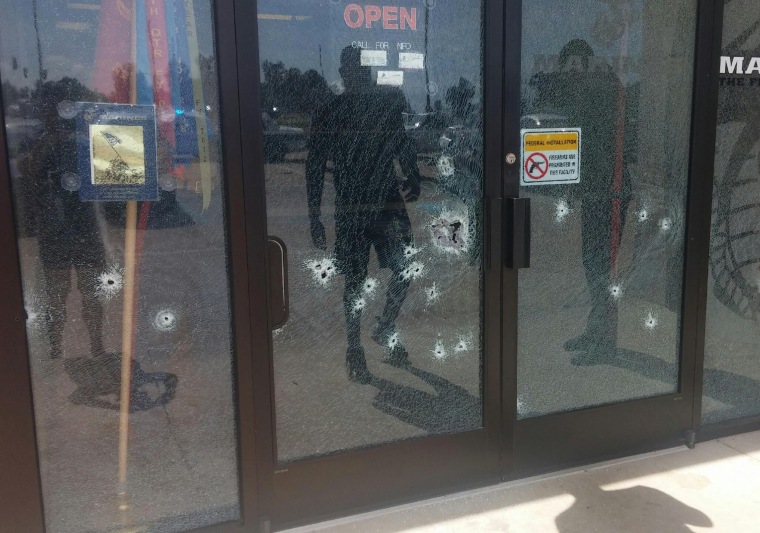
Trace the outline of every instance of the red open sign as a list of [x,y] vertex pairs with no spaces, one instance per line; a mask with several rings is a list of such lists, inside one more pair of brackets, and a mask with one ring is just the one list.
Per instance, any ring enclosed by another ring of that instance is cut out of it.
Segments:
[[388,6],[368,5],[362,6],[355,4],[349,4],[344,11],[344,19],[346,24],[352,28],[358,28],[364,26],[371,29],[375,23],[382,23],[382,28],[388,30],[417,30],[417,8],[409,8],[394,6]]

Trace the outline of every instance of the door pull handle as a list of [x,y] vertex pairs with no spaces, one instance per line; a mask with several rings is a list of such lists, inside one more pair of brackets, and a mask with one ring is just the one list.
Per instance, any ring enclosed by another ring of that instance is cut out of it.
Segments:
[[503,267],[503,245],[501,241],[503,233],[503,208],[504,198],[491,198],[488,203],[487,220],[487,224],[490,231],[490,245],[488,249],[487,260],[488,271],[501,271]]
[[269,273],[269,310],[271,329],[275,330],[284,326],[289,317],[288,265],[287,256],[287,248],[284,242],[277,237],[269,236],[267,243],[267,249]]
[[506,267],[512,269],[524,269],[530,267],[531,244],[531,215],[530,198],[505,198],[505,205],[507,229],[507,239],[505,255],[505,259]]

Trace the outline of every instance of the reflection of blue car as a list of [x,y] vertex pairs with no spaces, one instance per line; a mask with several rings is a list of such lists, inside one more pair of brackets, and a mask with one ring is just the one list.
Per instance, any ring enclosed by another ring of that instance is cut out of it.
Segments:
[[266,162],[273,163],[283,162],[288,153],[305,151],[307,146],[305,131],[300,128],[280,125],[267,113],[263,111],[262,116],[264,135],[264,152]]

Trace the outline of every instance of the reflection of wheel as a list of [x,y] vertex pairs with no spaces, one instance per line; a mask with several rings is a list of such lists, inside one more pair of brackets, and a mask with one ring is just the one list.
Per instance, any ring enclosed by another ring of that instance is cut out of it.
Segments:
[[756,201],[760,187],[756,165],[750,178],[742,170],[749,161],[755,162],[755,157],[750,155],[760,139],[760,130],[756,122],[752,121],[745,124],[733,147],[724,173],[714,192],[713,222],[711,239],[710,260],[711,271],[714,282],[714,293],[717,299],[732,311],[746,319],[757,320],[760,316],[760,231],[756,222],[760,217],[760,202]]

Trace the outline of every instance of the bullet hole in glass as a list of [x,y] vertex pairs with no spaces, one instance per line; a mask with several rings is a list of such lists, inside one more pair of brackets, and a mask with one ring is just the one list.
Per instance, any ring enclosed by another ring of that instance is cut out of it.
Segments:
[[154,318],[154,327],[161,332],[168,332],[173,330],[177,327],[178,321],[177,314],[170,308],[159,310]]

